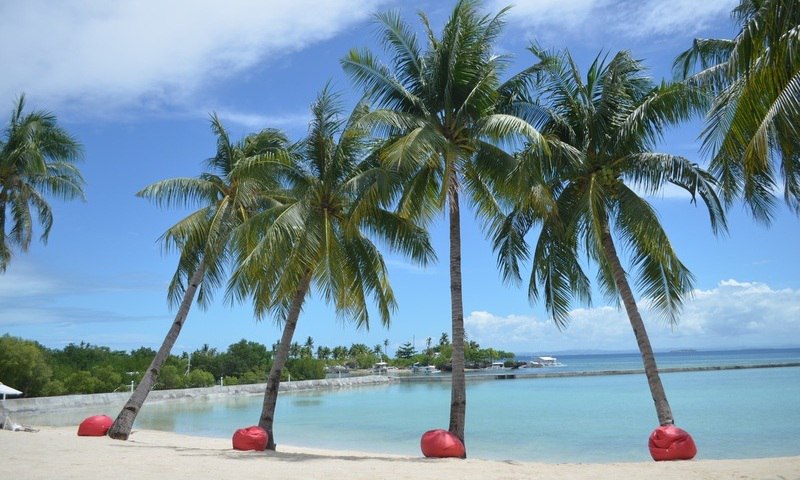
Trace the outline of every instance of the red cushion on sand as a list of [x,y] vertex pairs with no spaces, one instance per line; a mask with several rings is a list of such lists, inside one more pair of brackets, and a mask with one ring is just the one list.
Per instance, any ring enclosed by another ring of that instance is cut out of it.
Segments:
[[696,446],[691,436],[686,431],[674,426],[670,425],[668,426],[660,426],[653,431],[649,439],[649,448],[652,458],[657,461],[672,460],[688,460],[694,458],[697,452]]
[[78,436],[105,436],[113,423],[113,419],[106,415],[96,415],[87,418],[80,423],[78,430]]
[[425,457],[442,458],[465,458],[465,447],[458,437],[446,430],[440,429],[434,429],[424,433],[421,439],[420,444],[422,452]]
[[268,434],[264,429],[258,426],[252,426],[245,428],[236,430],[232,438],[232,442],[234,450],[249,450],[264,451],[268,442]]

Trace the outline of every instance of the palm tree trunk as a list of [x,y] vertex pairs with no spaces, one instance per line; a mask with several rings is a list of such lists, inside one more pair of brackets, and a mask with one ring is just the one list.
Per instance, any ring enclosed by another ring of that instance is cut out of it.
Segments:
[[201,262],[191,278],[183,297],[180,307],[172,324],[159,350],[152,361],[139,384],[117,417],[108,433],[109,437],[120,440],[127,440],[130,434],[135,419],[158,378],[161,369],[168,358],[186,320],[196,292],[203,279],[205,271],[205,263]]
[[451,313],[452,317],[452,379],[451,402],[449,431],[460,439],[464,445],[466,408],[465,364],[464,341],[465,334],[464,327],[462,289],[460,219],[459,199],[457,187],[454,182],[448,194],[449,204],[450,266]]
[[266,448],[270,450],[276,450],[273,428],[275,411],[279,389],[282,370],[288,358],[293,337],[303,303],[310,286],[312,276],[309,272],[298,287],[291,304],[284,327],[281,339],[279,344],[268,376],[266,389],[261,413],[258,425],[268,433],[268,443]]
[[1,190],[0,193],[0,273],[6,272],[7,265],[11,257],[10,246],[5,242],[7,242],[5,230],[6,222],[6,214],[7,194],[5,190]]
[[602,246],[611,266],[614,279],[616,286],[619,291],[629,319],[635,335],[642,358],[646,375],[660,425],[665,426],[674,424],[672,412],[665,393],[658,371],[652,348],[643,322],[634,299],[633,294],[620,261],[611,235],[609,226],[607,222],[602,227]]

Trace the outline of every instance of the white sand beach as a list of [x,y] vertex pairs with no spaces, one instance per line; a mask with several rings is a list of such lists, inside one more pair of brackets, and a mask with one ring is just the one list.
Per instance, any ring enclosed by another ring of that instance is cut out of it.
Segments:
[[79,479],[84,480],[114,478],[235,479],[254,477],[285,479],[482,479],[634,479],[657,478],[661,480],[756,479],[800,479],[800,457],[733,460],[698,460],[678,462],[655,462],[596,464],[550,464],[508,461],[436,459],[344,451],[325,451],[279,445],[278,452],[242,452],[232,450],[230,440],[187,436],[159,431],[135,430],[129,441],[124,442],[102,437],[77,437],[77,427],[43,427],[36,433],[0,431],[0,449],[4,474],[22,479]]

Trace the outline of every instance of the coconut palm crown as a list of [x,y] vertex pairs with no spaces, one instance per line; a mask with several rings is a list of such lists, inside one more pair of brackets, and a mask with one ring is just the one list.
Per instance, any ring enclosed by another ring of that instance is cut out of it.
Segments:
[[196,177],[175,178],[159,181],[141,190],[137,195],[153,201],[160,206],[200,207],[167,230],[161,238],[166,251],[180,251],[178,265],[168,289],[168,299],[179,307],[162,344],[139,384],[117,417],[108,434],[112,438],[126,440],[130,434],[135,419],[158,378],[161,369],[168,358],[188,315],[196,293],[201,307],[208,306],[214,289],[220,286],[232,259],[231,240],[234,229],[252,215],[274,203],[269,194],[274,186],[270,173],[263,168],[255,168],[251,165],[266,155],[271,157],[288,155],[288,141],[282,133],[273,129],[266,129],[233,143],[217,115],[211,117],[212,130],[217,138],[216,154],[206,161],[207,171]]
[[495,15],[481,15],[479,1],[464,0],[457,2],[440,35],[433,31],[426,15],[419,13],[426,34],[427,48],[424,52],[411,29],[396,12],[381,14],[376,17],[382,28],[382,43],[392,56],[390,65],[383,64],[370,50],[352,50],[342,61],[343,67],[357,85],[363,88],[376,109],[363,119],[390,141],[382,154],[382,160],[406,178],[405,187],[398,201],[398,212],[428,221],[444,210],[449,217],[452,344],[452,388],[449,431],[464,441],[466,409],[464,365],[464,327],[461,270],[461,195],[465,196],[480,218],[491,218],[500,212],[489,177],[503,176],[514,158],[500,147],[504,141],[544,146],[538,132],[522,119],[502,109],[508,103],[505,95],[524,83],[523,78],[513,77],[505,82],[500,81],[509,58],[494,53],[493,46],[502,30],[505,8]]
[[280,187],[274,194],[280,203],[263,211],[244,224],[237,234],[239,257],[228,290],[229,297],[237,300],[252,299],[256,316],[271,315],[284,329],[269,373],[259,425],[269,433],[268,449],[276,449],[273,425],[281,372],[289,355],[293,337],[304,302],[314,289],[324,301],[333,305],[339,319],[351,321],[359,328],[369,328],[371,316],[369,306],[371,296],[381,323],[388,326],[396,303],[382,254],[372,239],[420,264],[426,264],[435,258],[426,232],[412,221],[385,208],[385,202],[396,194],[396,176],[382,168],[371,153],[373,146],[367,131],[355,125],[367,110],[364,105],[357,106],[350,116],[342,118],[338,97],[326,87],[312,106],[312,119],[307,137],[297,145],[296,154],[290,161],[268,160],[275,170]]
[[706,118],[706,125],[702,135],[704,150],[712,155],[711,171],[719,176],[725,200],[729,203],[741,193],[756,220],[771,222],[776,192],[782,190],[786,202],[795,213],[800,215],[800,32],[800,0],[741,0],[731,14],[741,29],[734,39],[696,39],[691,47],[675,60],[674,67],[677,75],[710,89],[716,96]]
[[[53,224],[53,213],[46,197],[51,196],[64,200],[83,199],[84,180],[75,164],[81,157],[81,146],[69,133],[58,125],[56,117],[51,113],[39,110],[25,113],[25,98],[23,94],[17,101],[9,122],[0,138],[0,273],[5,272],[11,259],[14,247],[23,252],[28,251],[33,235],[34,216],[43,229],[40,238],[46,244]],[[8,219],[11,223],[11,231],[6,231]]]
[[[553,145],[548,156],[526,151],[507,184],[518,193],[512,212],[502,221],[491,226],[499,265],[507,281],[521,280],[520,261],[532,259],[528,291],[532,301],[542,298],[551,317],[560,328],[568,324],[570,308],[574,302],[590,303],[592,286],[581,262],[583,253],[596,265],[599,289],[615,303],[622,301],[639,345],[661,425],[671,424],[674,420],[659,378],[652,349],[617,247],[621,243],[635,273],[636,285],[651,308],[672,323],[677,321],[683,300],[692,292],[692,275],[677,256],[654,210],[641,194],[656,194],[668,182],[688,191],[693,201],[699,197],[708,209],[713,230],[721,233],[726,227],[723,208],[715,189],[715,178],[684,157],[653,151],[666,126],[688,119],[705,105],[703,91],[681,83],[656,85],[645,74],[644,66],[623,51],[610,58],[598,55],[584,77],[568,52],[547,52],[534,45],[530,50],[538,57],[535,101],[527,108],[533,122]],[[541,227],[532,252],[524,237],[535,226]]]

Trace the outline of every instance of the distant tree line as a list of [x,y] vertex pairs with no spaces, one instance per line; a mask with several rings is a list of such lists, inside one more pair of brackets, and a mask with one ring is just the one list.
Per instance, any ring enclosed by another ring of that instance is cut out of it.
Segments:
[[[86,343],[70,344],[62,349],[50,349],[36,342],[4,334],[0,339],[0,380],[24,392],[26,397],[32,397],[113,392],[129,390],[132,381],[137,385],[156,352],[152,348],[142,347],[129,352]],[[262,344],[242,339],[222,352],[206,344],[190,353],[170,356],[160,374],[156,389],[171,389],[204,387],[220,384],[229,385],[263,383],[270,368],[276,344],[270,349]],[[376,362],[385,361],[397,367],[407,367],[417,362],[447,370],[452,349],[446,334],[442,334],[438,344],[432,345],[429,337],[426,349],[418,353],[410,342],[400,346],[396,352],[396,358],[391,359],[385,354],[388,341],[371,347],[361,343],[355,343],[350,346],[315,346],[313,338],[309,336],[303,344],[292,342],[289,359],[282,373],[283,380],[304,380],[325,378],[327,367],[336,365],[353,369],[370,369]],[[486,366],[495,360],[512,360],[515,354],[487,348],[482,350],[476,342],[468,341],[466,350],[468,363],[475,368]]]

